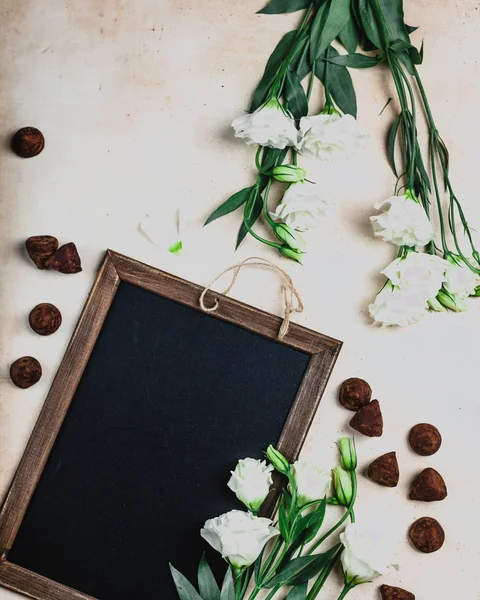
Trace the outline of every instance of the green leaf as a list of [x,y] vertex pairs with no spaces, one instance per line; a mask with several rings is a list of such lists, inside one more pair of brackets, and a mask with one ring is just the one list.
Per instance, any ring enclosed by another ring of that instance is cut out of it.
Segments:
[[397,136],[399,131],[399,127],[402,120],[402,114],[399,114],[395,120],[391,128],[388,139],[387,148],[388,159],[391,167],[396,177],[398,176],[395,159],[395,149]]
[[247,200],[250,193],[251,193],[252,187],[242,189],[238,192],[233,195],[213,212],[204,223],[204,226],[212,222],[217,219],[226,215],[236,210],[242,206]]
[[307,544],[313,540],[316,536],[322,525],[323,524],[326,512],[327,502],[325,497],[321,502],[319,506],[310,516],[311,518],[307,528],[304,531],[302,537],[302,543]]
[[200,594],[203,600],[220,600],[220,590],[204,554],[201,559],[198,571],[198,582]]
[[349,20],[345,26],[338,35],[338,39],[349,53],[355,53],[356,50],[360,42],[360,33],[354,17],[352,12]]
[[414,26],[410,26],[405,24],[406,29],[408,34],[410,34],[418,30],[418,27]]
[[284,501],[280,505],[278,513],[278,523],[281,535],[284,540],[288,542],[289,541],[289,532],[288,513]]
[[257,12],[257,14],[275,14],[292,13],[301,10],[309,8],[312,3],[312,0],[271,0],[264,8]]
[[360,18],[363,29],[367,37],[376,48],[385,49],[393,41],[398,39],[409,43],[409,36],[404,21],[403,4],[403,0],[378,0],[379,5],[387,25],[387,38],[385,41],[379,19],[374,11],[370,0],[358,0],[358,9],[357,14]]
[[[263,207],[263,200],[261,194],[257,193],[254,201],[251,208],[249,217],[247,219],[248,225],[252,228],[255,223],[260,215],[262,211]],[[247,234],[248,230],[244,222],[242,222],[237,239],[236,250],[240,245]]]
[[288,108],[295,118],[298,119],[308,114],[308,101],[304,89],[301,84],[300,79],[295,72],[288,70],[287,69],[284,95]]
[[408,50],[412,47],[409,41],[401,40],[402,39],[397,39],[392,42],[389,47],[391,51],[397,52],[401,52],[403,51]]
[[312,62],[318,59],[328,47],[331,43],[340,33],[347,24],[350,19],[350,6],[351,0],[330,0],[320,7],[311,29],[310,57]]
[[171,565],[170,566],[171,572],[180,600],[202,600],[201,596],[198,593],[189,581],[178,571]]
[[271,588],[286,585],[298,586],[307,582],[321,571],[324,567],[335,555],[338,549],[338,545],[325,553],[296,558],[292,560],[271,579],[267,583],[264,587]]
[[310,40],[308,36],[305,36],[304,40],[298,45],[298,48],[289,64],[289,70],[296,72],[301,82],[305,78],[308,73],[311,72],[312,68],[309,55],[309,48]]
[[220,600],[235,600],[235,585],[232,572],[230,568],[229,568],[226,573],[223,583],[220,595]]
[[178,255],[180,255],[182,250],[183,250],[183,244],[181,240],[178,240],[169,246],[168,251],[173,254]]
[[423,63],[424,51],[424,45],[422,41],[422,47],[421,45],[420,51],[416,48],[414,46],[410,46],[409,50],[408,51],[413,64],[418,65]]
[[407,50],[399,52],[396,53],[401,62],[404,64],[406,68],[410,75],[414,76],[414,67],[409,53]]
[[[328,90],[338,107],[346,114],[350,114],[356,118],[357,114],[357,107],[355,91],[351,77],[346,67],[340,65],[329,63],[328,66],[328,81],[327,79]],[[325,85],[326,69],[326,64],[325,60],[320,60],[316,63],[315,74]],[[329,58],[338,57],[339,53],[334,47],[330,47],[328,52]]]
[[329,62],[334,64],[341,65],[352,68],[368,68],[373,67],[379,64],[380,60],[376,57],[372,57],[356,53],[352,53],[354,54],[342,55],[326,59]]
[[427,188],[429,192],[431,191],[430,180],[426,170],[424,164],[420,148],[417,141],[416,145],[415,158],[415,162],[416,168],[419,173],[421,179]]
[[267,63],[263,76],[254,93],[250,109],[251,113],[261,106],[265,102],[271,87],[282,64],[291,50],[297,31],[293,30],[285,35],[277,45]]
[[[262,169],[267,172],[271,170],[276,166],[282,164],[288,152],[289,148],[288,147],[282,150],[271,148],[265,148],[262,159]],[[268,180],[267,177],[264,181],[264,185],[261,186],[261,192],[265,187]]]
[[259,556],[255,562],[254,571],[254,580],[256,583],[259,582],[259,578],[260,572],[262,566],[263,556],[265,551],[265,547],[264,547],[261,552]]
[[306,600],[307,594],[308,584],[306,583],[299,586],[292,588],[292,589],[287,596],[285,600]]

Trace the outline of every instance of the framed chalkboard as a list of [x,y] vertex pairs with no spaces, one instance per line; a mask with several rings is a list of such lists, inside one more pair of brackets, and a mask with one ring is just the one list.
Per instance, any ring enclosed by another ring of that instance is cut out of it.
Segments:
[[[299,454],[342,343],[292,323],[283,341],[275,339],[282,319],[213,292],[207,292],[207,302],[219,301],[217,311],[208,316],[198,307],[201,287],[108,250],[98,276],[35,427],[0,513],[0,584],[32,598],[47,600],[99,599],[104,600],[173,600],[177,597],[168,572],[168,560],[190,577],[204,548],[198,531],[206,519],[231,509],[236,504],[226,486],[228,474],[240,457],[260,457],[268,444],[273,442],[292,461]],[[272,512],[281,483],[276,483],[265,508]]]

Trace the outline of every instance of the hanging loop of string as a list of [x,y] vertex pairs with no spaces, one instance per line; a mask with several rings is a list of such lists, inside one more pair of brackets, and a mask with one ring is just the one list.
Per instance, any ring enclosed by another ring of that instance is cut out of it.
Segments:
[[205,301],[206,295],[213,285],[226,274],[233,271],[232,281],[224,291],[222,295],[226,295],[231,291],[235,284],[239,275],[240,270],[245,266],[256,266],[265,267],[277,272],[283,277],[284,281],[283,287],[284,301],[284,318],[278,334],[278,339],[283,339],[288,332],[291,314],[295,312],[301,313],[304,308],[301,298],[293,283],[292,279],[286,271],[268,260],[260,257],[250,257],[238,264],[228,268],[218,275],[209,285],[205,287],[200,297],[199,302],[201,309],[206,313],[213,313],[218,309],[219,301],[217,298],[212,306],[206,306]]

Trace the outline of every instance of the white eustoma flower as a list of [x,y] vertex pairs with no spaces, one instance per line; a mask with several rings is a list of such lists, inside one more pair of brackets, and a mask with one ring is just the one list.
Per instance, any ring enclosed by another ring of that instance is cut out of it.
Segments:
[[298,138],[298,131],[291,113],[284,108],[275,97],[274,97],[251,114],[246,114],[237,118],[231,123],[235,131],[235,137],[242,139],[248,144],[254,144],[279,149],[283,149],[288,146],[295,146]]
[[464,301],[470,296],[475,293],[475,289],[480,283],[480,276],[474,272],[467,266],[462,263],[456,264],[450,263],[446,270],[446,280],[444,284],[445,289],[452,295],[456,303],[466,306]]
[[291,184],[284,194],[282,200],[271,214],[272,218],[280,220],[284,222],[290,227],[299,231],[306,231],[317,226],[322,218],[327,215],[331,202],[320,195],[321,191],[318,185],[305,181]]
[[388,208],[379,215],[370,217],[372,224],[375,236],[399,246],[403,245],[413,247],[426,245],[434,239],[434,233],[432,225],[423,207],[409,191],[401,196],[394,196],[380,202],[375,205],[376,209]]
[[270,486],[272,483],[272,475],[273,467],[264,461],[254,459],[250,458],[246,458],[239,461],[234,471],[231,472],[231,477],[227,485],[236,494],[237,498],[251,510],[255,513],[259,509],[269,492]]
[[292,466],[292,470],[298,491],[298,505],[302,506],[310,502],[323,499],[331,487],[331,475],[330,471],[323,469],[317,462],[302,460],[295,462]]
[[231,564],[234,568],[239,569],[249,566],[255,562],[267,542],[280,533],[278,529],[273,527],[270,519],[257,517],[247,512],[233,510],[213,519],[207,520],[201,531],[201,536]]
[[346,528],[344,532],[340,534],[340,540],[344,547],[341,557],[341,561],[346,583],[353,585],[357,585],[373,581],[375,579],[390,572],[393,565],[390,566],[388,557],[389,553],[382,539],[374,539],[371,533],[361,529],[357,523],[350,523]]
[[383,327],[394,326],[404,327],[418,322],[420,319],[428,314],[427,310],[428,306],[424,298],[392,288],[391,284],[387,284],[385,288],[379,292],[375,300],[369,307],[369,313],[374,320],[375,324],[383,325]]
[[357,152],[361,147],[366,136],[359,133],[356,120],[352,115],[341,115],[337,113],[328,114],[300,118],[300,137],[297,147],[298,152],[307,157],[325,161],[333,161],[348,158]]
[[434,298],[446,280],[446,271],[449,267],[450,263],[439,257],[425,253],[412,252],[408,252],[406,256],[402,258],[398,258],[385,268],[382,273],[388,277],[394,287],[403,292],[405,292],[426,302],[431,298]]

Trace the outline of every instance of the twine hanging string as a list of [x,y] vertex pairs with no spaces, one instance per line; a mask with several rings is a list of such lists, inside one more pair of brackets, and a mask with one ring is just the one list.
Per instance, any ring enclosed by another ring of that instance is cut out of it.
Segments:
[[287,333],[289,328],[291,313],[296,312],[301,313],[304,308],[301,298],[293,283],[292,279],[286,271],[268,260],[260,257],[250,257],[238,264],[228,268],[218,275],[208,286],[204,288],[199,300],[201,309],[206,313],[213,313],[218,309],[219,301],[216,297],[214,306],[206,306],[205,299],[207,293],[218,280],[231,271],[233,271],[232,281],[224,291],[222,295],[226,295],[231,291],[235,284],[239,275],[240,270],[245,266],[256,266],[265,267],[277,272],[284,278],[283,290],[284,298],[284,318],[278,334],[278,339],[283,339]]

